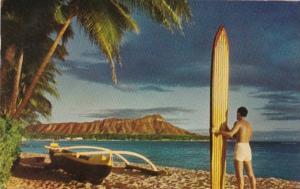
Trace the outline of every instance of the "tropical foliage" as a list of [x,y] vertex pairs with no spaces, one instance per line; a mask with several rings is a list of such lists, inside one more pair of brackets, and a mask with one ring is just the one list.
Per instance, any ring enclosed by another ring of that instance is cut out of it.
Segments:
[[[11,115],[15,112],[17,107],[21,102],[40,64],[42,58],[47,52],[53,41],[49,35],[60,28],[60,24],[56,19],[53,13],[53,9],[57,6],[57,2],[50,0],[41,1],[31,0],[22,1],[12,0],[4,2],[2,9],[1,14],[2,29],[1,33],[2,37],[1,62],[1,111],[2,115]],[[37,122],[39,115],[47,119],[51,114],[51,103],[48,96],[59,97],[58,92],[55,86],[55,76],[60,73],[55,64],[51,63],[46,68],[44,73],[41,77],[31,98],[26,108],[19,118],[31,123]],[[55,57],[62,60],[67,53],[64,44],[59,45],[54,54]],[[63,41],[66,42],[67,39],[72,36],[72,31],[68,30]],[[32,9],[28,10],[28,3],[32,4]],[[22,65],[19,66],[20,58],[22,53]],[[19,71],[19,80],[16,82],[16,77]]]
[[89,37],[92,42],[98,46],[101,51],[107,58],[112,70],[112,79],[114,83],[117,83],[115,64],[120,62],[120,46],[125,33],[129,31],[138,32],[139,28],[132,15],[135,10],[144,13],[155,21],[163,25],[168,29],[173,30],[176,28],[182,28],[182,20],[188,20],[190,16],[190,11],[187,0],[100,0],[57,0],[58,3],[53,12],[56,19],[62,24],[52,45],[44,57],[29,86],[22,101],[18,107],[14,115],[15,119],[19,117],[27,106],[37,84],[50,61],[60,41],[65,35],[73,19],[76,19],[77,22]]
[[21,139],[22,123],[18,122],[12,120],[0,118],[0,188],[5,188],[5,184],[7,181],[10,175],[10,171],[12,166],[14,162],[17,158],[19,151],[20,153],[19,146]]

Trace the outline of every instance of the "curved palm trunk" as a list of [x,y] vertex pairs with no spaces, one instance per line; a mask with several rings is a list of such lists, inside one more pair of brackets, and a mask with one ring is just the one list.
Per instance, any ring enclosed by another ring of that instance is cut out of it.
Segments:
[[16,110],[16,106],[19,92],[19,87],[21,75],[21,73],[23,62],[23,58],[24,54],[23,49],[20,50],[20,54],[16,67],[16,72],[15,74],[13,88],[10,100],[9,113],[9,115],[13,115],[14,114]]
[[18,119],[22,112],[24,110],[28,103],[33,93],[34,89],[38,82],[46,67],[49,63],[56,49],[66,30],[70,24],[72,19],[72,17],[69,17],[66,21],[64,25],[58,34],[54,42],[50,48],[48,52],[42,62],[32,81],[30,86],[29,87],[26,91],[24,98],[13,116],[14,118]]

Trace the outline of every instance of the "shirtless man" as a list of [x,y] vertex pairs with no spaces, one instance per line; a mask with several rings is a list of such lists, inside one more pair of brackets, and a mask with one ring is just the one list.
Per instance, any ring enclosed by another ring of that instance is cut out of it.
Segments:
[[236,176],[238,181],[239,189],[243,189],[244,187],[244,180],[243,173],[244,167],[245,165],[246,171],[246,172],[250,180],[251,187],[252,189],[256,189],[256,179],[253,172],[252,163],[252,156],[251,149],[249,143],[252,137],[252,132],[253,134],[252,128],[249,122],[245,119],[248,113],[248,110],[244,107],[240,107],[237,111],[237,120],[234,124],[233,128],[230,130],[227,125],[226,129],[219,132],[219,134],[221,134],[226,137],[233,138],[235,138],[236,142],[234,150],[234,161]]

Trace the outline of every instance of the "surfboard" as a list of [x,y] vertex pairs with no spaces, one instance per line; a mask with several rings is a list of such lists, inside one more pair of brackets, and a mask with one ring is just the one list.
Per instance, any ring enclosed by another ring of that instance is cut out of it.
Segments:
[[228,99],[229,77],[229,43],[227,34],[225,29],[222,25],[218,30],[215,37],[213,45],[212,54],[211,75],[210,98],[210,162],[211,189],[224,189],[225,185],[226,163],[226,139],[221,136],[223,135],[216,135],[211,132],[214,131],[218,131],[221,129],[222,125],[227,124],[228,116]]

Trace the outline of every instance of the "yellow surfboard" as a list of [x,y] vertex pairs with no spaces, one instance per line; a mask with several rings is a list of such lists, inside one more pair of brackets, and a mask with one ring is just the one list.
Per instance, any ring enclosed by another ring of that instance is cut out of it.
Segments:
[[210,142],[211,168],[210,172],[211,176],[211,189],[224,189],[225,185],[226,163],[226,140],[220,135],[212,134],[212,131],[219,131],[222,126],[227,123],[228,117],[228,98],[229,76],[229,46],[228,39],[226,31],[224,27],[220,27],[217,32],[214,41],[212,53],[211,78],[210,99]]

